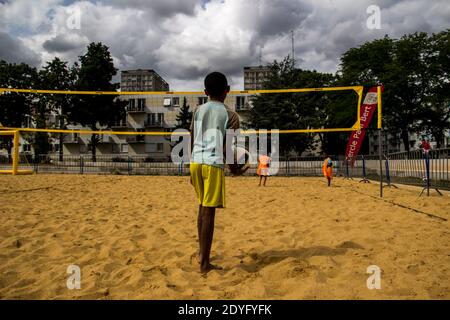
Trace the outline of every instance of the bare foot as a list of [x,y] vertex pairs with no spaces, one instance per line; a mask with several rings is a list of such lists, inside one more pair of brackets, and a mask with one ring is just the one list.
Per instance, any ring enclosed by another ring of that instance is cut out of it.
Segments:
[[206,267],[202,267],[200,268],[200,272],[203,274],[205,274],[212,270],[223,270],[223,267],[218,266],[210,264],[209,263]]

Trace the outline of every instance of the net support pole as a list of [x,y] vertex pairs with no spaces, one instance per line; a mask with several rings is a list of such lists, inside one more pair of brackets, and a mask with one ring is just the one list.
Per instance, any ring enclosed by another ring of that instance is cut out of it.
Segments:
[[382,136],[381,138],[382,132],[382,100],[381,95],[382,93],[381,86],[377,86],[377,97],[378,107],[377,105],[378,113],[378,121],[377,125],[379,133],[378,135],[379,155],[379,167],[380,173],[379,171],[380,179],[380,197],[383,197],[383,182],[382,161]]
[[14,133],[13,140],[13,149],[14,147],[13,156],[12,171],[13,175],[17,175],[18,171],[19,157],[19,131],[15,131]]
[[380,197],[383,197],[383,180],[382,161],[382,141],[381,137],[382,133],[382,129],[379,129],[378,139],[379,149],[379,167],[380,185]]

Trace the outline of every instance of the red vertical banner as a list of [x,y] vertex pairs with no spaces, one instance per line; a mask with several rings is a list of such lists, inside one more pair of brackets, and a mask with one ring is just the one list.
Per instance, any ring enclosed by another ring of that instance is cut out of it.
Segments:
[[360,117],[361,129],[357,131],[353,131],[350,135],[345,154],[346,158],[349,162],[352,167],[360,150],[365,136],[366,130],[364,130],[368,127],[377,108],[378,102],[377,86],[371,87],[366,95],[363,103],[360,109]]

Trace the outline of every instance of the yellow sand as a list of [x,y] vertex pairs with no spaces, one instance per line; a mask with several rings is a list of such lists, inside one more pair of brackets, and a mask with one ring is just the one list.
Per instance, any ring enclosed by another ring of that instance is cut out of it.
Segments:
[[[121,176],[35,175],[31,176],[0,176],[0,299],[289,299],[450,299],[450,222],[431,218],[406,208],[376,199],[379,191],[377,183],[365,184],[336,178],[328,189],[323,178],[269,178],[267,188],[257,188],[257,178],[227,178],[227,209],[218,211],[212,255],[213,262],[223,267],[223,271],[214,271],[202,278],[195,260],[190,258],[197,250],[196,220],[197,208],[194,192],[186,177]],[[431,198],[419,197],[420,188],[400,186],[400,189],[385,189],[386,200],[450,219],[450,194],[439,197],[433,190]],[[67,268],[71,263],[81,267],[81,290],[67,290]],[[377,264],[382,270],[380,290],[368,290],[366,268]]]

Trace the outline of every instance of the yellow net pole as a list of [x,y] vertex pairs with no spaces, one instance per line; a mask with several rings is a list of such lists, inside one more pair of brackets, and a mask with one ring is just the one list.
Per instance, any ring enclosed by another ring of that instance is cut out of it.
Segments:
[[14,133],[13,144],[14,151],[13,152],[13,156],[12,171],[13,175],[16,175],[18,173],[19,155],[19,131],[15,131]]
[[381,86],[378,86],[377,89],[378,109],[377,107],[378,111],[378,129],[381,129],[382,127],[382,93]]

